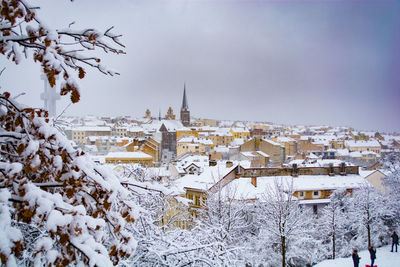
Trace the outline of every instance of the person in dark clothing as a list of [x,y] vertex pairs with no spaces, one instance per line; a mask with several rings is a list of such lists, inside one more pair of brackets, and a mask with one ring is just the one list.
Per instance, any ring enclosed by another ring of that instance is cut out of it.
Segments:
[[357,249],[354,249],[353,252],[352,257],[354,265],[354,267],[359,267],[359,265],[360,257],[359,257]]
[[372,246],[371,245],[368,249],[370,254],[371,262],[371,267],[375,266],[374,265],[374,264],[376,257],[376,249]]
[[391,234],[392,240],[392,245],[391,252],[393,252],[393,248],[395,245],[396,251],[397,253],[397,249],[399,242],[399,237],[395,231],[394,231],[392,235]]

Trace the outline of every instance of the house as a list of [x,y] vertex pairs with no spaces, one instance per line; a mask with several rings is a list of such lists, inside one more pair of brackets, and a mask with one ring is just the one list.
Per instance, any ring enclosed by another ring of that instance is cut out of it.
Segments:
[[[207,198],[209,192],[217,190],[218,186],[225,186],[221,181],[227,181],[235,178],[235,171],[238,164],[231,161],[206,161],[204,159],[197,162],[190,162],[186,161],[186,166],[182,168],[186,173],[174,181],[174,187],[176,191],[180,193],[181,196],[191,201],[188,209],[192,217],[198,217],[198,209],[202,208]],[[195,171],[201,169],[203,170],[201,172]]]
[[[300,204],[313,209],[314,213],[318,215],[318,210],[330,202],[329,197],[334,190],[341,189],[351,194],[356,190],[364,186],[370,186],[363,177],[359,175],[357,166],[347,166],[344,164],[319,167],[298,167],[295,163],[292,167],[278,168],[249,168],[243,167],[235,169],[236,178],[224,183],[222,191],[226,198],[232,200],[249,202],[257,200],[262,200],[267,187],[274,187],[274,183],[277,181],[287,188],[292,187],[293,196],[299,199]],[[236,193],[228,195],[227,191]]]
[[250,138],[250,131],[246,128],[238,128],[234,127],[236,128],[231,128],[230,131],[234,138],[235,139],[244,139],[246,140]]
[[345,141],[345,145],[349,150],[351,152],[360,151],[358,152],[366,151],[370,151],[374,152],[379,155],[381,155],[381,146],[377,140],[371,139],[367,141],[363,140],[355,141],[357,140],[349,140]]
[[213,132],[209,132],[206,136],[208,138],[212,141],[215,146],[227,146],[233,142],[234,141],[234,137],[233,134],[228,130],[230,129],[220,129],[218,130]]
[[200,118],[199,121],[201,122],[202,126],[210,126],[214,127],[218,125],[218,122],[216,120],[212,119],[210,119]]
[[174,164],[170,163],[168,167],[168,169],[171,173],[172,177],[176,179],[184,176],[188,174],[198,174],[202,173],[204,168],[209,165],[209,163],[208,156],[194,155],[185,155],[184,157],[179,160]]
[[230,155],[230,151],[229,147],[223,146],[214,146],[214,150],[209,153],[209,159],[212,160],[221,160],[225,159],[225,160],[229,159]]
[[368,170],[360,169],[359,171],[361,176],[376,188],[379,192],[384,193],[388,192],[387,191],[384,187],[383,184],[383,180],[386,176],[384,173],[379,170]]
[[290,137],[282,136],[277,136],[279,137],[271,138],[271,140],[280,144],[284,146],[285,148],[285,152],[287,156],[294,156],[296,155],[298,150],[297,145],[297,141],[294,139]]
[[[360,175],[358,166],[346,166],[346,164],[338,160],[321,160],[318,162],[302,166],[293,163],[291,166],[278,168],[252,167],[248,161],[235,162],[227,161],[217,162],[209,161],[209,165],[204,165],[203,170],[200,174],[196,172],[196,166],[189,164],[187,168],[194,167],[193,174],[186,174],[176,180],[176,186],[186,193],[184,196],[194,201],[191,208],[201,208],[201,202],[207,198],[207,193],[224,192],[226,199],[241,201],[253,201],[261,199],[267,187],[273,185],[276,179],[287,186],[293,185],[293,196],[299,199],[301,204],[312,208],[316,214],[322,206],[329,203],[329,197],[334,190],[341,189],[346,191],[351,194],[356,190],[364,186],[369,186],[369,183]],[[226,195],[228,191],[236,193],[233,195]]]
[[253,151],[260,151],[268,155],[269,155],[269,159],[273,164],[277,165],[281,164],[285,161],[286,157],[285,152],[285,147],[282,145],[273,141],[267,139],[263,139],[255,137],[240,145],[239,150],[240,152]]
[[201,155],[205,155],[209,153],[213,147],[214,145],[212,141],[208,139],[200,139],[193,137],[185,137],[180,139],[177,143],[177,149],[176,147],[177,152],[176,152],[178,157],[179,157],[185,154]]
[[269,164],[269,155],[261,151],[252,151],[248,152],[240,152],[240,159],[241,161],[246,160],[251,162],[251,166],[254,167],[267,167]]
[[141,147],[141,151],[153,157],[153,162],[157,162],[157,163],[161,161],[161,138],[159,135],[155,135],[152,137],[150,137],[146,139],[144,143]]
[[110,133],[114,136],[123,137],[127,136],[128,128],[125,126],[121,126],[117,124],[113,127],[112,128],[112,133]]
[[110,126],[79,126],[71,129],[72,140],[76,143],[79,144],[85,144],[86,140],[86,137],[91,136],[111,136],[112,131]]
[[142,127],[136,126],[131,126],[127,128],[127,131],[126,135],[130,137],[139,138],[144,138],[145,136],[144,129]]
[[191,136],[195,137],[199,137],[199,132],[196,128],[192,128],[184,127],[183,128],[177,129],[176,134],[177,139],[179,139],[183,137],[187,137]]
[[149,167],[153,166],[153,160],[152,156],[142,152],[109,152],[105,157],[105,163],[114,164],[129,164],[136,163],[141,165],[144,167]]
[[301,136],[299,140],[298,141],[298,151],[301,152],[320,151],[324,151],[325,149],[325,145],[320,143],[315,143],[313,139],[311,137],[305,136]]

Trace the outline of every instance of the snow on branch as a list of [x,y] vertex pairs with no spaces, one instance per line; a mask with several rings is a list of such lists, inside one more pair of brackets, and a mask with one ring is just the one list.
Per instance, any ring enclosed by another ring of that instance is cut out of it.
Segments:
[[[128,201],[131,191],[125,187],[113,173],[96,165],[81,151],[74,149],[66,138],[54,128],[49,125],[46,111],[24,107],[11,98],[9,93],[2,93],[0,97],[0,191],[0,234],[5,240],[0,245],[0,256],[2,264],[12,264],[18,261],[22,252],[31,251],[30,258],[34,261],[27,265],[66,265],[82,261],[92,266],[109,266],[117,263],[122,259],[127,258],[135,252],[136,242],[131,233],[125,230],[126,226],[132,228],[140,208],[134,201]],[[28,239],[37,228],[44,232],[33,240]],[[24,235],[16,225],[25,224]]]
[[75,72],[80,79],[84,78],[86,74],[86,67],[94,68],[106,75],[114,76],[120,74],[110,69],[101,64],[101,59],[96,56],[89,56],[84,53],[93,50],[99,49],[106,53],[121,54],[125,54],[124,47],[120,40],[121,35],[116,34],[112,32],[114,27],[110,27],[103,32],[91,28],[80,30],[73,30],[69,28],[59,30],[50,28],[38,18],[37,7],[33,7],[23,0],[3,0],[0,6],[0,53],[4,55],[9,59],[17,64],[21,62],[23,55],[27,58],[32,56],[33,60],[41,65],[42,70],[47,76],[49,83],[52,87],[56,84],[56,80],[59,76],[63,77],[64,81],[61,86],[61,95],[71,94],[71,100],[74,104],[79,101],[80,97],[79,87],[72,77]]

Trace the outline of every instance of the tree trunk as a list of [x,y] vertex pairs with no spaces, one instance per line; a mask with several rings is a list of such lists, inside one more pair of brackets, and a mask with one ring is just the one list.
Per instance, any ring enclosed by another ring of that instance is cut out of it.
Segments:
[[371,245],[371,238],[370,223],[370,217],[369,210],[367,210],[367,226],[368,242],[368,247],[372,246]]
[[332,258],[335,259],[335,250],[336,246],[335,245],[336,238],[335,231],[336,233],[335,222],[335,215],[333,212],[332,221],[333,230],[332,233]]
[[282,258],[282,267],[286,267],[286,251],[285,236],[281,236],[281,242]]
[[332,240],[332,258],[335,259],[335,233],[333,233]]

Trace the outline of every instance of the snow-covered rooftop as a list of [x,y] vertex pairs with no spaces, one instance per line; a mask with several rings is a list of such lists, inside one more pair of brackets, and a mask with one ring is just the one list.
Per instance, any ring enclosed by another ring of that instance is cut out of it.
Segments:
[[370,140],[366,141],[362,140],[355,141],[357,140],[347,140],[349,141],[345,141],[345,145],[350,148],[355,147],[381,147],[378,141],[376,140]]
[[203,166],[203,172],[198,175],[196,174],[188,174],[178,179],[174,182],[175,186],[179,192],[185,192],[185,187],[189,188],[193,188],[206,191],[236,167],[237,163],[230,167],[226,167],[226,161],[221,161],[215,166],[209,166],[207,165]]
[[106,156],[106,158],[137,158],[150,159],[153,157],[143,152],[109,152]]
[[251,178],[241,178],[233,180],[229,185],[229,189],[224,190],[225,186],[222,190],[224,194],[235,192],[235,196],[225,196],[239,200],[254,199],[262,199],[263,195],[268,187],[273,188],[276,180],[286,188],[293,183],[293,190],[298,191],[332,190],[339,189],[356,189],[369,184],[362,176],[358,175],[335,176],[323,175],[300,175],[297,177],[288,176],[266,177],[257,177],[257,186],[255,187],[251,182]]

